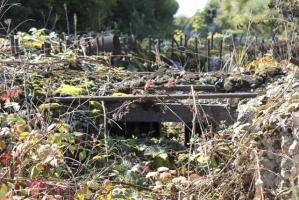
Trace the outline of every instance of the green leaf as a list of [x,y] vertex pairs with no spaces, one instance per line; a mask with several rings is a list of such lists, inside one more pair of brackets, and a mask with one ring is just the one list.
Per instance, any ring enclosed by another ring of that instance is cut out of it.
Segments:
[[74,132],[73,135],[77,137],[80,137],[84,135],[86,133],[78,132]]
[[92,189],[93,190],[98,190],[100,187],[99,183],[94,180],[90,180],[92,181],[88,181],[87,184],[88,188]]
[[79,155],[79,160],[81,161],[85,159],[86,157],[86,151],[84,150],[80,152]]
[[7,191],[8,193],[8,188],[6,184],[2,183],[0,186],[0,199],[7,199],[5,198]]
[[108,156],[104,155],[99,155],[95,156],[91,159],[94,160],[102,160],[106,158]]
[[37,177],[39,173],[39,172],[36,166],[33,166],[31,169],[30,174],[30,178],[33,179]]
[[152,158],[156,158],[156,157],[166,160],[168,157],[167,152],[162,147],[155,145],[157,146],[152,146],[147,148],[144,153],[145,156],[151,156]]
[[70,145],[69,148],[69,150],[73,156],[75,153],[76,147],[72,145]]

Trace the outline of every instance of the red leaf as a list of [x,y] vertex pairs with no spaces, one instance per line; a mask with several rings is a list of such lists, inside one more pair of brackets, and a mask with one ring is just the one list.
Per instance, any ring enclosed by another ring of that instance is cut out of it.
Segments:
[[41,180],[29,180],[27,181],[27,185],[30,189],[31,187],[30,195],[34,196],[37,195],[38,195],[43,191],[48,189],[48,186]]
[[8,161],[12,158],[12,155],[8,153],[4,153],[1,158],[0,163],[1,161],[2,165],[7,165]]
[[10,102],[10,99],[8,94],[4,93],[2,94],[0,94],[0,98],[3,102],[8,103]]
[[22,92],[20,88],[16,87],[13,88],[8,92],[8,96],[11,97],[18,97],[21,93]]
[[145,85],[144,88],[146,90],[150,88],[153,88],[154,86],[154,84],[152,80],[148,80]]
[[164,85],[168,88],[173,88],[175,85],[173,81],[171,80],[170,80]]

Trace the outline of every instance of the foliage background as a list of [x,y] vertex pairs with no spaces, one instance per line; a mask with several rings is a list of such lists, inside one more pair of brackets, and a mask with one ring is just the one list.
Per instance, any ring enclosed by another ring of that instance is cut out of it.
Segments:
[[172,30],[173,26],[172,23],[174,15],[179,7],[175,0],[153,0],[149,1],[145,0],[108,0],[87,0],[83,1],[77,0],[12,0],[11,3],[18,3],[20,5],[10,10],[7,17],[13,19],[12,24],[14,27],[25,21],[19,28],[20,30],[27,31],[32,27],[41,28],[45,28],[62,32],[66,32],[67,23],[64,5],[67,5],[68,15],[71,32],[74,33],[74,14],[77,14],[77,30],[86,32],[90,31],[99,32],[111,29],[117,29],[123,32],[136,34],[138,36],[143,37],[149,34],[162,35]]

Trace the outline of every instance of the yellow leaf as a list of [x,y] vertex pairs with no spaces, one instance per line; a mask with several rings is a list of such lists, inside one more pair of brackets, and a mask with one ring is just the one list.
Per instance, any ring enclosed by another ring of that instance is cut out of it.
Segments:
[[93,199],[98,200],[106,200],[105,196],[101,194],[98,195]]
[[111,192],[112,188],[112,184],[110,180],[109,179],[105,179],[103,183],[103,193],[106,193],[107,194]]
[[107,200],[112,200],[112,192],[109,192],[107,195]]
[[3,151],[6,147],[6,143],[5,145],[4,141],[0,140],[0,151]]
[[51,132],[49,135],[49,141],[52,145],[53,143],[54,145],[56,138],[55,134]]
[[206,157],[202,154],[197,158],[197,162],[201,164],[205,162],[204,161],[206,160]]
[[15,133],[21,134],[23,132],[28,128],[27,124],[23,123],[19,123],[21,124],[16,124],[13,128]]
[[59,132],[61,133],[65,133],[66,130],[64,126],[60,126],[58,129]]
[[240,146],[240,151],[242,154],[247,152],[248,148],[246,146],[242,146],[241,148]]
[[20,134],[19,137],[20,140],[24,140],[31,134],[28,132],[24,132]]
[[82,188],[81,188],[79,192],[76,193],[74,199],[77,200],[84,200],[88,198],[89,195],[90,197],[90,192],[87,186],[86,186]]

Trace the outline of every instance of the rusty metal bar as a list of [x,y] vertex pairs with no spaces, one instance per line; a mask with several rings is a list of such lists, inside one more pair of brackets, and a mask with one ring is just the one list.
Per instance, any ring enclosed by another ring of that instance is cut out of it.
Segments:
[[[132,96],[134,95],[123,96],[93,96],[71,97],[53,97],[49,98],[50,102],[52,100],[63,102],[82,101],[96,101],[117,102],[126,101],[143,100],[147,101],[162,100],[160,99],[167,100],[178,100],[189,99],[193,98],[193,96],[189,94],[182,94],[180,95],[147,95],[149,96],[141,95]],[[215,93],[213,94],[199,94],[195,95],[197,99],[215,99],[234,98],[253,98],[257,97],[258,93]]]
[[[172,87],[162,86],[155,86],[151,88],[148,89],[161,90],[173,91],[178,90],[183,91],[187,91],[191,90],[191,85],[176,85]],[[219,89],[213,85],[193,85],[194,90],[201,91],[216,91]],[[142,89],[145,87],[139,87],[136,89]]]

